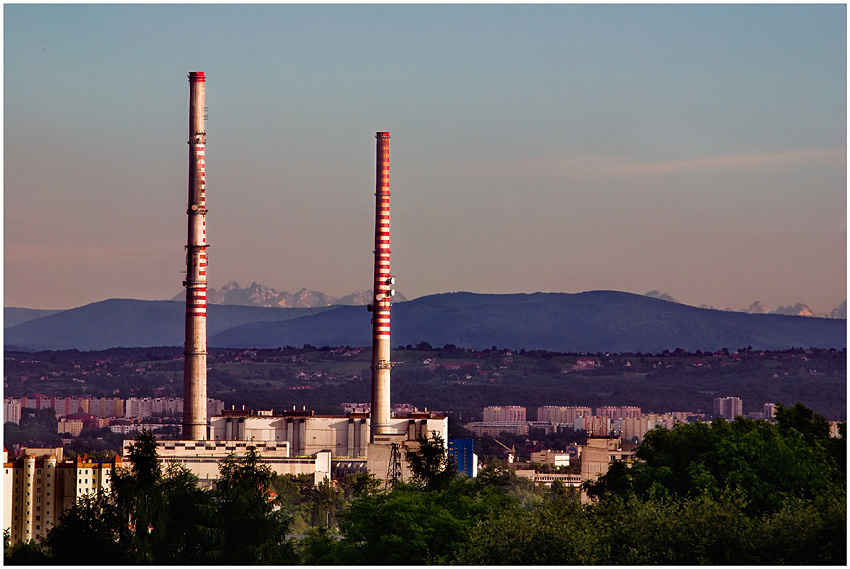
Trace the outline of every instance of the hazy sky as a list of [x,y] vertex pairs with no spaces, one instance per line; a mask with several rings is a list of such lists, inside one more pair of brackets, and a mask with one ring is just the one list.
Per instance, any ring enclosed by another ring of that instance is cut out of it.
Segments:
[[641,294],[656,288],[683,302],[741,309],[758,299],[770,308],[804,301],[816,312],[828,312],[846,298],[846,53],[846,5],[616,5],[215,5],[4,5],[4,304],[32,308],[69,308],[109,298],[167,299],[180,292],[185,268],[189,70],[207,75],[207,177],[209,286],[256,281],[292,293],[304,287],[339,296],[372,286],[376,131],[390,131],[391,241],[396,288],[408,297],[459,290],[493,293],[613,289]]

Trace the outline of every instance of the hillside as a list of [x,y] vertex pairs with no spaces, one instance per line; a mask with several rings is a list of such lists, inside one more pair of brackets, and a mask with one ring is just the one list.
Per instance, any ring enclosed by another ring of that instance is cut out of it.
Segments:
[[[5,328],[4,341],[6,349],[50,350],[65,349],[94,350],[116,347],[177,346],[184,344],[185,326],[185,304],[180,302],[119,299],[111,299],[52,314]],[[322,312],[328,308],[263,308],[243,306],[209,305],[208,310],[208,338],[227,329],[248,323],[269,320],[284,320]]]
[[4,307],[4,329],[14,325],[29,321],[60,312],[62,310],[53,310],[35,309],[11,307]]
[[[659,352],[665,349],[712,350],[750,345],[762,349],[783,349],[795,346],[846,347],[846,321],[772,315],[746,314],[696,308],[644,296],[612,291],[596,291],[574,294],[549,293],[498,295],[459,293],[433,295],[393,305],[393,345],[417,344],[422,341],[435,345],[453,344],[481,349],[492,346],[571,352]],[[210,337],[210,345],[221,347],[271,347],[283,345],[370,345],[370,325],[363,308],[342,307],[314,316],[290,321],[247,324]]]

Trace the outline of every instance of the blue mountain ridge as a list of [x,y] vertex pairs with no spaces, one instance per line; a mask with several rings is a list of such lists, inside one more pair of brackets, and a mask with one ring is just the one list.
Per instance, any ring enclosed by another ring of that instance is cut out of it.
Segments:
[[[751,346],[757,349],[786,349],[792,347],[846,348],[846,320],[763,314],[749,314],[698,308],[636,294],[613,291],[593,291],[580,293],[482,294],[463,292],[435,294],[392,305],[392,346],[414,344],[424,341],[436,346],[451,344],[473,348],[535,349],[568,352],[660,352],[665,349],[706,350]],[[181,302],[110,299],[38,318],[5,328],[5,349],[66,349],[95,350],[117,347],[179,346],[184,342],[185,305]],[[228,305],[208,305],[208,343],[209,347],[258,348],[311,344],[317,346],[369,346],[371,342],[370,314],[364,306],[335,306],[316,308],[270,308]]]
[[[582,293],[480,294],[463,292],[432,295],[393,305],[392,317],[392,345],[416,344],[422,341],[438,346],[449,344],[480,349],[489,347],[537,349],[568,352],[659,352],[665,349],[706,350],[751,346],[761,349],[785,349],[796,346],[812,346],[841,349],[846,346],[846,321],[774,315],[747,314],[697,308],[635,294],[613,291],[594,291]],[[285,345],[371,345],[371,327],[364,307],[341,307],[318,315],[281,322],[267,322],[247,324],[210,337],[209,345],[219,347],[273,347]]]

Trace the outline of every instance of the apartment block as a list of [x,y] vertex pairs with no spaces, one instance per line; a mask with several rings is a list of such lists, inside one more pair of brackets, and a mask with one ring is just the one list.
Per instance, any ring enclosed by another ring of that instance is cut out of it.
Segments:
[[721,417],[731,421],[737,417],[743,415],[742,399],[735,397],[725,397],[723,398],[715,398],[713,401],[713,415],[716,417]]
[[526,421],[526,408],[519,406],[489,406],[483,408],[483,422],[487,423],[492,422],[522,422]]
[[574,423],[574,428],[577,430],[585,430],[588,436],[607,437],[611,430],[611,419],[606,417],[594,416],[587,416],[583,417],[577,417]]
[[19,425],[21,416],[21,404],[19,400],[8,398],[4,398],[4,422],[13,422]]
[[576,418],[590,416],[593,414],[590,407],[572,406],[544,406],[537,409],[538,417],[538,421],[547,421],[558,424],[574,424]]
[[112,462],[89,462],[84,456],[72,461],[62,461],[62,448],[50,449],[24,449],[19,460],[9,461],[8,452],[4,450],[4,472],[3,529],[9,531],[12,544],[33,539],[43,539],[53,526],[57,524],[63,511],[74,505],[78,499],[84,495],[109,490],[113,473],[121,460],[118,456]]

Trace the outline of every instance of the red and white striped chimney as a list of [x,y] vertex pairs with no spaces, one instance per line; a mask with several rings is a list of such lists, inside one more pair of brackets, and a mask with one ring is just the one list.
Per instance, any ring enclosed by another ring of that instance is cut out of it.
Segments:
[[391,298],[395,293],[392,287],[394,280],[390,273],[389,214],[389,140],[390,136],[388,132],[377,132],[376,202],[373,299],[369,308],[373,312],[372,323],[373,336],[371,365],[372,375],[371,425],[372,443],[376,435],[390,433],[390,314]]
[[190,72],[188,77],[190,85],[189,132],[188,221],[187,259],[186,290],[186,309],[184,377],[182,440],[207,440],[206,345],[206,319],[207,265],[205,217],[207,212],[205,201],[205,129],[204,121],[205,89],[205,72]]

